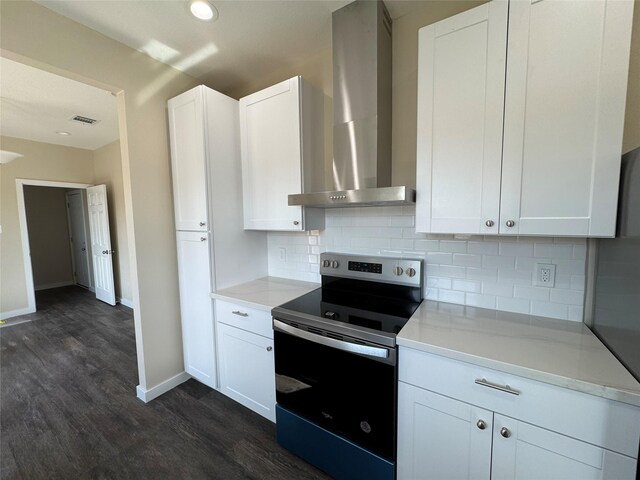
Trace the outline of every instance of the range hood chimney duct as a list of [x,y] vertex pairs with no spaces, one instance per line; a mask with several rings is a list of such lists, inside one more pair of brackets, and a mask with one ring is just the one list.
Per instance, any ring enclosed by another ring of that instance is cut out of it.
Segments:
[[406,187],[391,187],[391,168],[392,28],[391,18],[382,1],[357,0],[333,13],[332,23],[333,61],[333,155],[332,175],[335,191],[289,195],[289,205],[300,205],[314,207],[341,207],[373,205],[402,205],[415,203],[415,191]]

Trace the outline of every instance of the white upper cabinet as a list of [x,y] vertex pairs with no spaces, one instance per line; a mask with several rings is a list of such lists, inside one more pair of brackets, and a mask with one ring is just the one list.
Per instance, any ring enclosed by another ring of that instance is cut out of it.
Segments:
[[629,57],[633,2],[629,0],[562,1],[556,0],[511,0],[507,14],[507,1],[496,0],[420,30],[418,120],[417,231],[440,233],[550,235],[607,237],[614,236]]
[[[628,71],[633,2],[616,0],[570,1],[545,0],[541,1],[512,1],[510,8],[506,90],[501,212],[501,232],[508,233],[551,235],[614,236],[615,228]],[[505,230],[506,221],[514,221],[514,226]]]
[[[504,1],[493,1],[419,30],[418,142],[416,227],[418,231],[440,232],[498,233],[498,213],[500,198],[500,184],[508,3]],[[485,224],[492,219],[494,224]]]
[[245,230],[277,230],[294,231],[324,228],[324,211],[315,209],[305,209],[299,206],[288,206],[288,194],[301,194],[305,189],[324,190],[323,115],[323,96],[299,77],[295,77],[240,99],[240,126]]
[[169,100],[168,105],[174,206],[176,230],[199,231],[209,231],[207,208],[205,137],[204,123],[203,88],[197,87]]

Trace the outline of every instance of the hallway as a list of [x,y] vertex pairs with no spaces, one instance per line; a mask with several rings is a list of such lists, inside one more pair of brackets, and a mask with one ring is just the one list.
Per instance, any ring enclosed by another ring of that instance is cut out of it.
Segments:
[[275,441],[275,425],[192,379],[146,405],[134,396],[137,379],[133,314],[129,308],[121,306],[112,307],[96,300],[91,292],[74,286],[37,292],[38,313],[15,318],[29,321],[0,328],[0,409],[0,477],[4,479],[85,478],[134,478],[307,479],[326,478],[321,473],[279,447]]

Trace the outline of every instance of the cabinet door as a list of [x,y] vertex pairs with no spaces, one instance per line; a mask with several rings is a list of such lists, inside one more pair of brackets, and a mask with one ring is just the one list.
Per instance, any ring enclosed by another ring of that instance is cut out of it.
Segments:
[[303,230],[302,206],[288,206],[288,194],[302,193],[301,157],[300,84],[298,76],[241,99],[240,104],[241,148],[244,210],[244,229],[263,230]]
[[398,463],[397,468],[399,480],[438,479],[476,479],[489,480],[491,471],[491,454],[493,413],[465,403],[427,391],[399,381],[398,402]]
[[221,391],[226,395],[275,423],[275,374],[273,344],[273,340],[217,322]]
[[169,128],[171,151],[172,176],[176,230],[208,231],[205,153],[203,87],[196,87],[168,101]]
[[215,350],[214,323],[211,293],[210,259],[208,233],[204,232],[177,232],[177,241],[179,285],[185,371],[203,383],[213,388],[217,388]]
[[498,233],[500,186],[508,2],[495,0],[419,30],[417,182],[416,230],[426,232],[459,233]]
[[492,480],[537,480],[541,479],[552,480],[589,480],[604,479],[631,480],[635,479],[636,460],[569,437],[500,415],[495,413],[493,431],[493,451]]
[[555,0],[517,0],[510,3],[505,114],[500,233],[549,235],[614,236],[617,200],[629,57],[633,2],[626,0],[559,1]]

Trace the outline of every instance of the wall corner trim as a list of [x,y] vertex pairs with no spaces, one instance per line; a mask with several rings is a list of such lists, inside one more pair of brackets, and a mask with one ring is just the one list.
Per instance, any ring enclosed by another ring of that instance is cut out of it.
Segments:
[[134,308],[133,301],[129,299],[126,298],[116,297],[116,301],[122,305],[123,305],[132,309]]
[[191,378],[189,374],[183,371],[176,375],[147,390],[146,390],[140,385],[136,386],[137,397],[144,402],[147,403],[183,383]]

